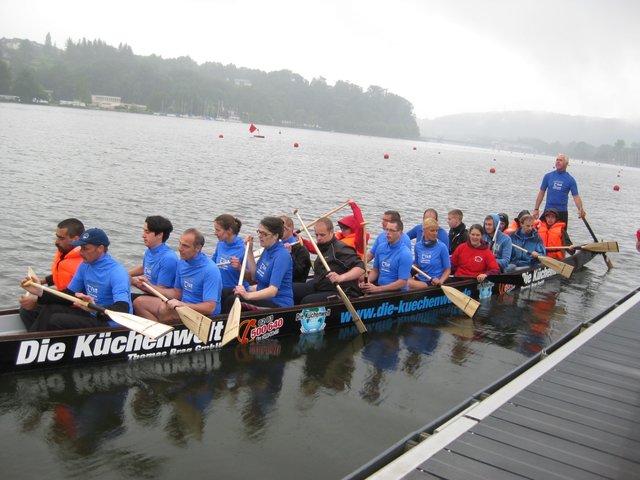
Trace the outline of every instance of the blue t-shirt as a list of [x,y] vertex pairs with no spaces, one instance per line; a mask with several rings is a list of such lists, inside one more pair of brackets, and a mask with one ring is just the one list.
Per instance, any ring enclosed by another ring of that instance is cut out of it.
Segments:
[[278,292],[276,296],[269,299],[279,306],[291,306],[294,304],[292,287],[293,261],[291,256],[282,243],[278,241],[272,246],[264,250],[257,263],[255,276],[257,283],[257,290],[262,290],[272,285],[278,288]]
[[175,281],[173,287],[182,290],[181,302],[195,304],[210,301],[216,302],[216,306],[210,316],[221,313],[221,300],[222,284],[220,272],[218,268],[211,259],[200,252],[193,258],[189,260],[185,260],[181,259],[178,264]]
[[[415,263],[422,271],[426,273],[432,278],[440,278],[445,269],[450,269],[451,265],[448,247],[437,238],[435,244],[431,246],[427,246],[422,240],[418,240],[415,245],[414,251]],[[419,273],[418,279],[425,282],[429,280]]]
[[[387,250],[389,245],[386,236],[385,232],[383,232],[377,236],[374,243],[370,249],[371,254],[375,256],[377,255],[381,255]],[[405,232],[400,238],[400,243],[404,244],[411,252],[412,245],[411,240]]]
[[[415,239],[419,242],[423,237],[423,224],[416,224],[408,233],[407,231],[407,235],[411,240]],[[449,248],[449,237],[447,233],[443,227],[438,227],[437,239],[441,242],[446,245],[447,249]]]
[[143,258],[143,274],[147,280],[153,285],[159,285],[165,287],[171,288],[174,283],[176,270],[178,262],[178,257],[174,251],[164,243],[162,243],[156,247],[146,251]]
[[[130,294],[130,280],[127,270],[106,252],[102,257],[91,263],[82,262],[78,268],[68,287],[72,291],[78,293],[84,293],[93,297],[96,305],[109,306],[120,301],[129,303],[129,313],[133,312]],[[110,320],[109,325],[118,325],[117,322]]]
[[[379,272],[377,280],[378,285],[383,286],[394,282],[399,279],[408,280],[411,274],[412,260],[412,255],[410,249],[400,240],[391,245],[386,241],[387,247],[382,254],[375,255],[374,266]],[[408,290],[408,285],[400,290]]]
[[[245,253],[245,246],[243,240],[237,236],[231,242],[219,241],[213,254],[212,259],[214,263],[223,263],[230,262],[231,257],[237,257],[242,263]],[[238,285],[240,275],[240,271],[235,269],[229,263],[218,267],[221,275],[223,288],[233,288]],[[245,281],[243,284],[247,289],[250,285]]]
[[544,175],[540,188],[540,190],[547,190],[545,210],[549,208],[555,208],[560,212],[566,212],[568,209],[568,195],[570,191],[573,196],[578,195],[578,188],[575,180],[566,170],[562,172],[555,170]]

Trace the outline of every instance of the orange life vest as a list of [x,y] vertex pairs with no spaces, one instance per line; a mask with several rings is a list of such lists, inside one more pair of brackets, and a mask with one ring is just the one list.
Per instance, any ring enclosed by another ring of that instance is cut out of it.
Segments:
[[72,279],[75,274],[78,267],[83,260],[80,255],[80,247],[78,246],[64,255],[58,250],[54,259],[51,265],[51,269],[53,280],[57,290],[61,291],[67,288]]
[[[562,231],[566,225],[564,222],[556,222],[549,228],[546,222],[541,222],[538,228],[538,233],[542,240],[545,247],[550,247],[563,246],[562,235]],[[564,258],[565,254],[565,250],[547,250],[547,256],[560,260]]]

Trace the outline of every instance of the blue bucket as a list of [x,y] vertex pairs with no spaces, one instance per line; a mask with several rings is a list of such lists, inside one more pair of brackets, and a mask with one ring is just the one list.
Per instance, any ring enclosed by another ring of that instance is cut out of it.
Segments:
[[484,281],[478,285],[480,299],[483,299],[490,298],[492,294],[492,289],[494,285],[495,284],[489,281]]

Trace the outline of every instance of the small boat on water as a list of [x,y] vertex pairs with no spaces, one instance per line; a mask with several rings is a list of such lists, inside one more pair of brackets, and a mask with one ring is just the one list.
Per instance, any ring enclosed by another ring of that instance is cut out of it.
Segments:
[[[24,330],[17,309],[0,311],[0,374],[63,366],[122,360],[132,361],[145,358],[167,356],[221,348],[227,315],[213,317],[213,325],[207,344],[203,343],[181,323],[174,324],[174,330],[155,340],[123,327],[96,328],[29,333]],[[316,333],[326,329],[349,328],[358,334],[350,313],[337,295],[335,299],[321,304],[298,305],[286,308],[253,310],[242,313],[237,341],[244,344],[290,335],[302,335]],[[417,313],[451,305],[451,301],[440,287],[434,286],[422,289],[365,296],[352,299],[353,306],[364,323],[372,323],[384,318]],[[558,273],[543,264],[528,269],[489,277],[493,294],[502,294],[539,285]],[[473,298],[478,298],[485,284],[480,284],[473,278],[453,279],[446,284]],[[562,261],[578,269],[588,262],[597,254],[584,249]]]

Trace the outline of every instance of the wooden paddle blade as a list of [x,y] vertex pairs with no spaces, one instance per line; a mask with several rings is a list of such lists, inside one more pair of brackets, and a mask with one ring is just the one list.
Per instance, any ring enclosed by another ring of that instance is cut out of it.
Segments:
[[150,320],[145,319],[141,317],[127,313],[105,310],[105,313],[114,321],[119,324],[153,339],[157,339],[174,329],[174,327]]
[[238,337],[239,329],[239,323],[241,312],[241,304],[240,300],[238,296],[235,297],[234,303],[230,311],[229,316],[225,325],[225,328],[221,344],[223,346],[230,342]]
[[468,316],[472,319],[480,305],[480,303],[462,292],[452,287],[442,285],[441,287],[444,293],[451,302],[453,303]]
[[204,344],[208,343],[213,322],[210,318],[200,313],[189,307],[183,306],[175,308],[181,320],[186,327]]
[[541,263],[555,271],[561,275],[566,278],[570,278],[573,271],[574,267],[563,262],[546,256],[539,255],[538,259]]
[[619,252],[618,242],[614,241],[607,241],[605,242],[598,242],[582,245],[581,249],[597,253],[615,252]]

